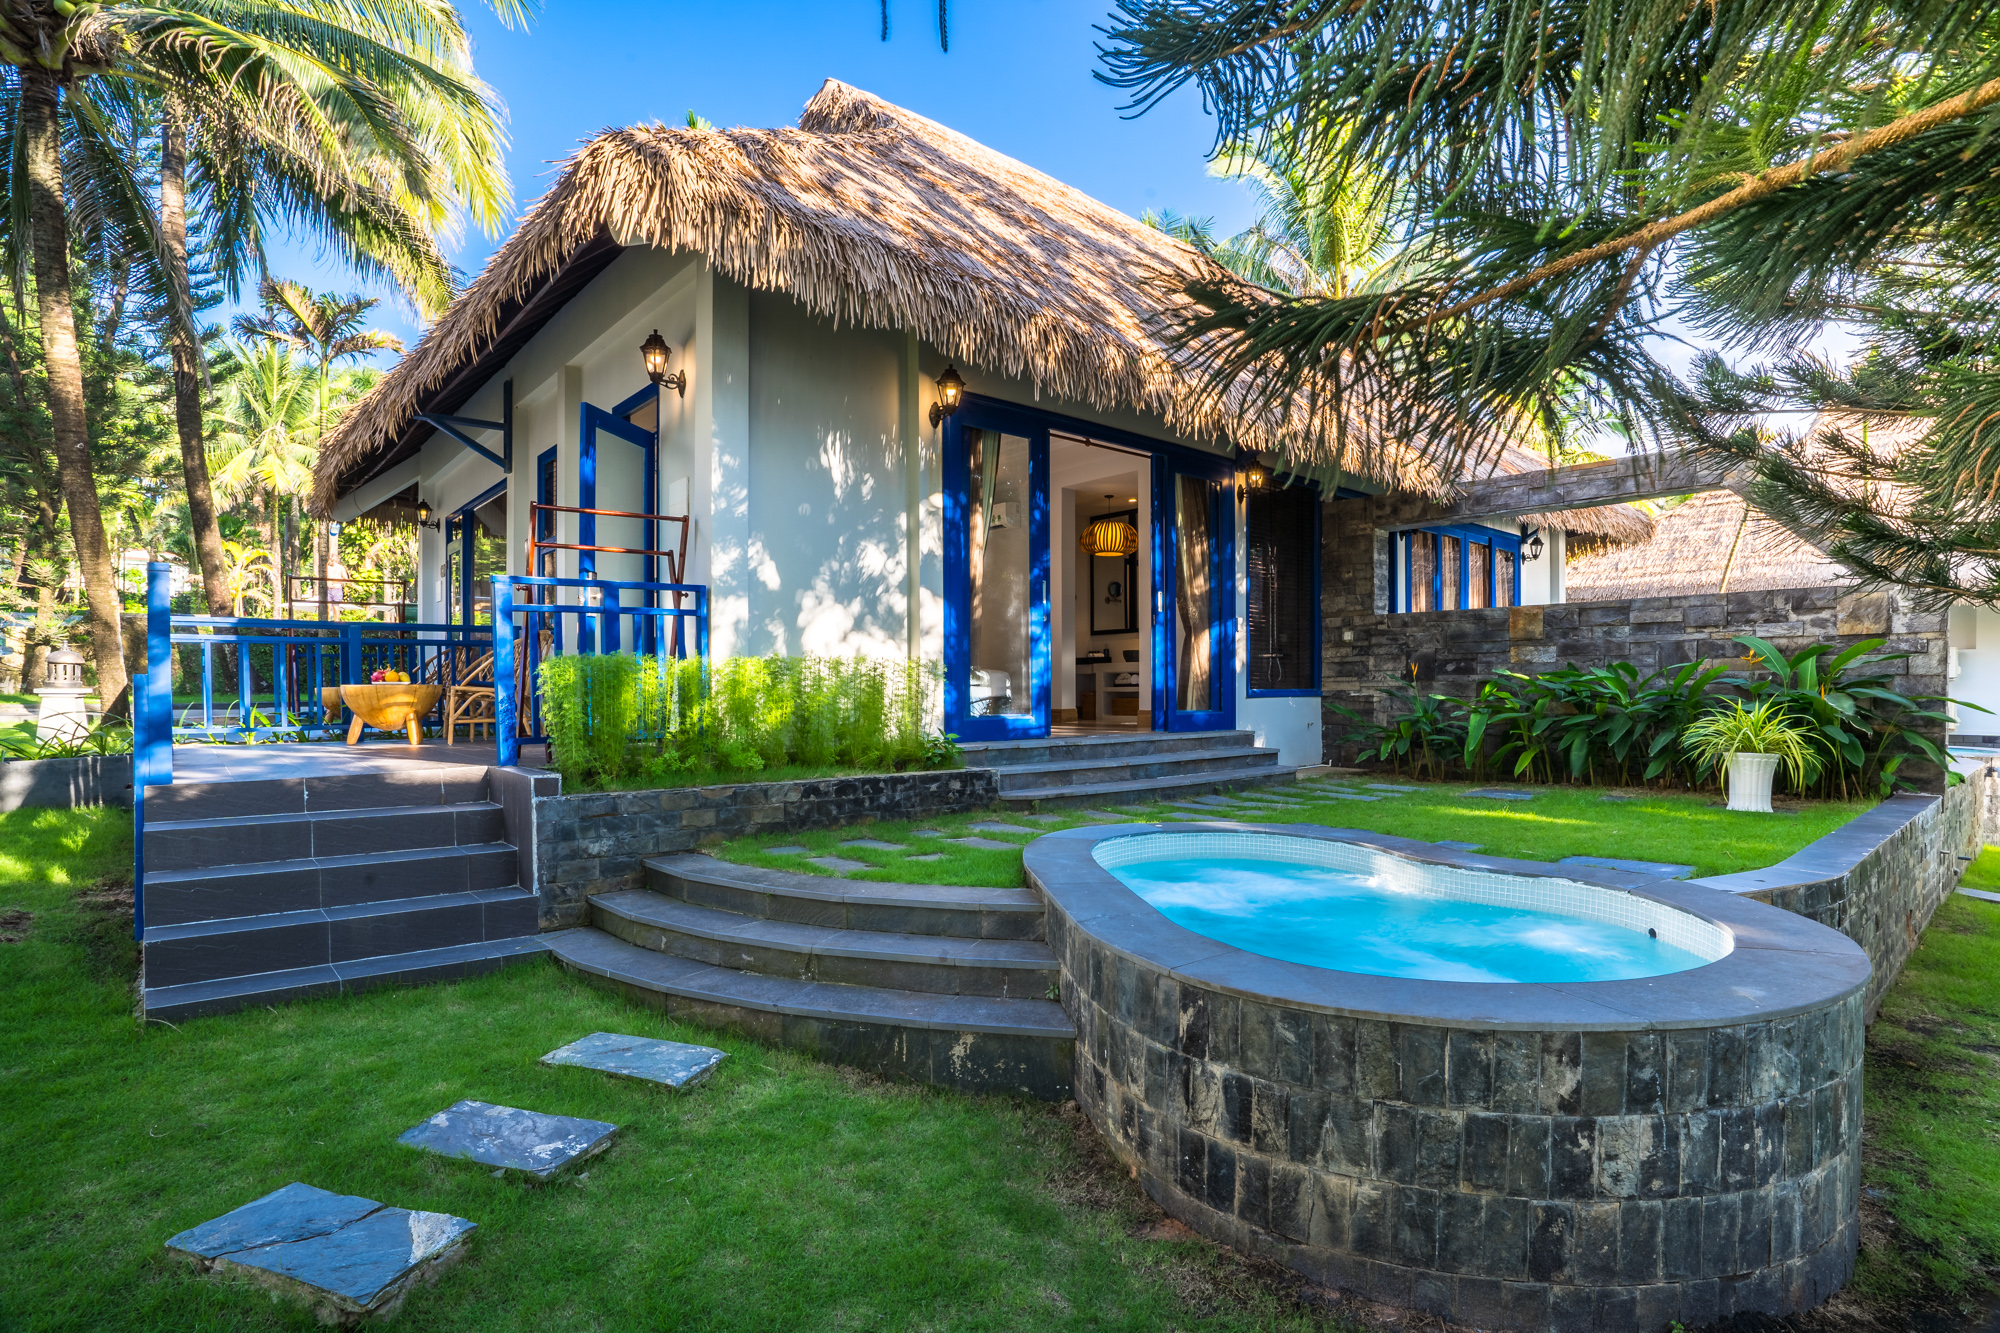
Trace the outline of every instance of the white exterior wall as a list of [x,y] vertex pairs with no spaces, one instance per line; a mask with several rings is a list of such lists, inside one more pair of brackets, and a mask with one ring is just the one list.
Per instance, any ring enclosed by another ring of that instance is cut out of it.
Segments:
[[1954,699],[1978,707],[1950,706],[1952,732],[1978,736],[2000,736],[2000,611],[1984,606],[1967,605],[1951,608],[1948,621],[1949,671],[1945,692]]

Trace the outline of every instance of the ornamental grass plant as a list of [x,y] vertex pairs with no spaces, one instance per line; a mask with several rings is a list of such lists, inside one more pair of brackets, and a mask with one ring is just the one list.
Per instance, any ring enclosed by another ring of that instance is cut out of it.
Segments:
[[576,788],[672,784],[695,772],[746,774],[785,768],[862,772],[955,767],[959,753],[950,738],[926,727],[937,700],[939,673],[925,664],[864,657],[735,657],[713,662],[644,659],[623,653],[555,656],[541,666],[542,714],[554,765]]

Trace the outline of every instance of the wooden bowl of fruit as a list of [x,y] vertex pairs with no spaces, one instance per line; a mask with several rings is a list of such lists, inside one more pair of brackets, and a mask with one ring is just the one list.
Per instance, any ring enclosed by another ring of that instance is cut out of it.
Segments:
[[341,685],[338,690],[340,701],[355,714],[348,729],[347,744],[358,744],[364,724],[382,730],[406,730],[412,745],[421,742],[421,718],[435,707],[442,693],[442,685],[410,682],[407,673],[381,673],[384,679],[364,684]]

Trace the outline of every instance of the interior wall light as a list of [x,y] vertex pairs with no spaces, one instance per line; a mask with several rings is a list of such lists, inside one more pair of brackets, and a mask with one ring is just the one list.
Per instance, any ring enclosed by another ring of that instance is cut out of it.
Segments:
[[648,377],[655,385],[674,389],[684,399],[687,386],[686,372],[678,372],[670,375],[666,370],[672,350],[656,328],[643,343],[640,348]]
[[965,382],[953,366],[949,364],[935,382],[940,400],[932,405],[929,416],[932,427],[938,427],[943,420],[955,414],[961,404]]

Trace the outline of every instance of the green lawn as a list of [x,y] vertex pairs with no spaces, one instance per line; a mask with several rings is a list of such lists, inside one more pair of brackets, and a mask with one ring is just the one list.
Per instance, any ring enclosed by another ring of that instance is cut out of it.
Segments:
[[[171,1330],[314,1329],[311,1316],[245,1285],[194,1276],[161,1251],[166,1237],[293,1180],[479,1222],[467,1261],[412,1297],[394,1327],[410,1330],[893,1329],[1326,1329],[1289,1290],[1203,1242],[1145,1237],[1160,1216],[1101,1154],[1073,1111],[887,1085],[754,1043],[667,1021],[535,964],[469,982],[375,993],[143,1029],[133,1021],[128,905],[94,882],[123,872],[130,850],[123,812],[26,812],[0,816],[0,1096],[9,1131],[0,1141],[0,1230],[9,1237],[0,1329]],[[397,1146],[395,1135],[462,1096],[619,1122],[625,1135],[581,1180],[531,1188]],[[732,1055],[706,1087],[682,1095],[535,1062],[543,1052],[599,1029],[719,1044]]]
[[[1383,798],[1370,802],[1325,797],[1300,808],[1217,816],[1278,824],[1300,822],[1389,833],[1425,841],[1450,840],[1477,844],[1489,855],[1551,861],[1573,854],[1692,864],[1704,876],[1757,868],[1779,861],[1873,806],[1873,802],[1811,802],[1772,816],[1730,812],[1712,794],[1618,793],[1634,799],[1606,799],[1603,789],[1532,788],[1534,799],[1520,803],[1466,795],[1474,786],[1381,780],[1416,791],[1382,791],[1357,780],[1340,785],[1347,790]],[[919,821],[883,821],[857,828],[757,835],[724,842],[713,849],[721,858],[745,864],[825,874],[806,858],[833,855],[867,863],[875,869],[850,872],[857,879],[1015,887],[1023,883],[1019,851],[970,849],[949,841],[975,832],[966,826],[996,819],[1035,829],[1033,834],[983,833],[977,835],[1024,846],[1038,832],[1102,821],[1077,811],[1058,811],[1056,819],[1021,818],[995,810]],[[1200,813],[1191,806],[1114,807],[1117,817],[1175,823],[1172,814]],[[851,848],[838,845],[857,836],[904,844],[902,850]],[[804,846],[805,853],[773,855],[769,847]],[[1277,787],[1272,792],[1308,794],[1311,788]],[[942,861],[912,861],[908,858],[942,853]]]
[[[1955,894],[1942,905],[1871,1030],[1865,1072],[1866,1197],[1894,1221],[1889,1242],[1865,1249],[1856,1284],[1860,1293],[1886,1305],[1923,1300],[1935,1293],[1962,1300],[1993,1289],[1988,1271],[2000,1262],[2000,906]],[[2000,848],[1988,847],[1966,876],[1965,886],[2000,891]]]

